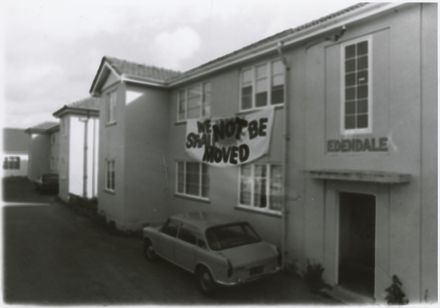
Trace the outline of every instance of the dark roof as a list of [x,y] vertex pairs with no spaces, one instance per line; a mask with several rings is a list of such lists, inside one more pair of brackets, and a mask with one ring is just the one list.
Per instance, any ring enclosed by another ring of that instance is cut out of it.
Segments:
[[181,74],[180,72],[163,68],[141,64],[133,62],[112,57],[106,56],[104,57],[110,65],[118,74],[122,75],[122,74],[131,76],[145,78],[160,81],[166,81]]
[[28,144],[29,136],[26,134],[24,129],[12,128],[3,128],[3,152],[8,153],[8,152],[19,153],[27,153],[28,149]]
[[59,128],[59,124],[56,122],[44,122],[37,125],[30,127],[25,130],[26,133],[48,133],[54,131]]
[[88,97],[64,106],[59,109],[53,113],[53,117],[54,116],[58,118],[63,116],[67,114],[86,115],[91,116],[99,116],[99,101],[92,97]]
[[67,105],[66,106],[70,108],[77,108],[95,110],[99,110],[99,101],[96,99],[92,97],[88,97],[83,99],[82,99]]

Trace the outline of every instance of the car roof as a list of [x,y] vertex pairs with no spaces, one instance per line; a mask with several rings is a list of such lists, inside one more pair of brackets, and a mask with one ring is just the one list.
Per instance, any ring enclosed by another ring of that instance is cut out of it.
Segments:
[[200,211],[194,212],[182,213],[171,216],[171,219],[175,219],[187,224],[199,227],[197,228],[205,229],[216,226],[228,224],[233,223],[244,222],[244,221],[222,214],[210,212]]

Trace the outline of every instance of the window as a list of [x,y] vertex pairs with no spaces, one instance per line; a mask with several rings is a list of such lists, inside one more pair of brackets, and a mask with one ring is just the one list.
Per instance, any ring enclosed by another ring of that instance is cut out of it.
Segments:
[[113,191],[115,190],[115,160],[106,160],[106,169],[105,188],[106,190]]
[[211,83],[204,83],[196,85],[178,91],[178,105],[177,120],[180,121],[208,116],[211,114]]
[[178,226],[179,226],[177,222],[172,220],[168,220],[163,226],[161,231],[166,234],[170,236],[175,237],[177,236]]
[[117,92],[115,91],[112,92],[108,94],[107,114],[107,123],[109,124],[114,123],[116,122],[115,118],[115,114],[117,97]]
[[284,68],[282,63],[279,59],[275,61],[259,64],[252,67],[246,68],[241,71],[240,81],[241,85],[240,98],[240,110],[246,110],[256,108],[261,108],[270,105],[284,104]]
[[343,112],[342,123],[342,130],[346,132],[354,132],[356,133],[369,132],[371,125],[371,115],[370,111],[371,99],[370,95],[371,85],[371,72],[369,68],[371,67],[370,55],[370,39],[362,39],[354,42],[347,43],[342,46],[343,62],[342,60],[343,70],[342,68],[343,75],[342,108]]
[[177,174],[176,193],[179,194],[193,196],[203,198],[208,198],[209,192],[209,184],[208,165],[196,162],[188,162],[178,161],[177,164]]
[[258,234],[254,230],[248,223],[232,223],[234,224],[223,225],[209,228],[206,232],[206,235],[209,247],[213,250],[222,250],[234,247],[247,245],[253,243],[260,242],[261,240]]
[[3,169],[6,170],[16,170],[20,169],[20,157],[18,156],[7,156],[9,157],[5,157],[3,163]]
[[283,195],[282,186],[282,169],[280,165],[266,164],[247,164],[240,167],[240,191],[239,202],[240,206],[269,211],[281,211],[282,207],[282,199]]
[[178,238],[188,243],[196,245],[196,236],[193,231],[189,230],[187,226],[183,225],[182,225],[180,229]]

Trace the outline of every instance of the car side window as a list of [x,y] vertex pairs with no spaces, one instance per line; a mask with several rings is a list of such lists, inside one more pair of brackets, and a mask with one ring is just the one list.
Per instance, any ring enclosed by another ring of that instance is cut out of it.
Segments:
[[196,237],[193,231],[190,230],[187,226],[183,225],[180,230],[179,235],[178,237],[182,240],[191,244],[196,244]]
[[206,249],[207,247],[207,246],[204,240],[198,239],[197,240],[197,246],[201,248]]
[[178,223],[174,221],[170,220],[168,220],[162,228],[162,232],[170,236],[175,237],[176,237],[178,228]]

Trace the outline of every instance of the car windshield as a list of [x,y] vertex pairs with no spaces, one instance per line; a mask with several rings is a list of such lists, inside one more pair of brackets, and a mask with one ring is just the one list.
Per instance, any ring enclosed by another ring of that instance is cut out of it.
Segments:
[[249,244],[254,243],[261,241],[260,237],[258,235],[248,223],[242,222],[244,223],[237,223],[213,227],[208,229],[206,232],[207,239],[209,247],[213,250],[221,250],[230,248]]

